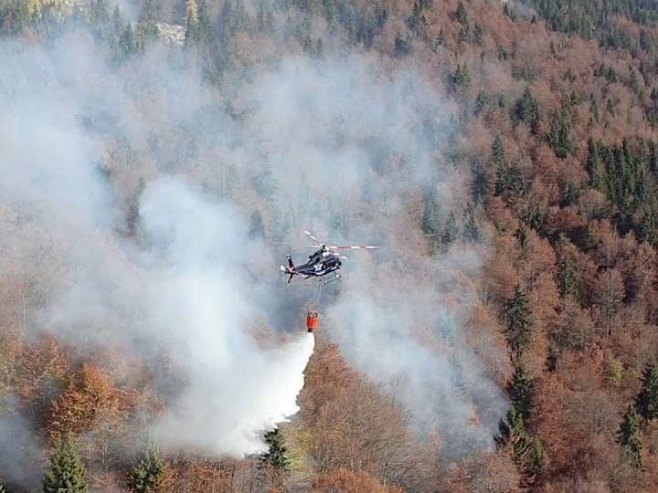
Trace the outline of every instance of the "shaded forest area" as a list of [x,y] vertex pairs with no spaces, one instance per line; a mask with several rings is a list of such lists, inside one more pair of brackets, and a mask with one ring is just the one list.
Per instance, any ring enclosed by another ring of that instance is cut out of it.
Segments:
[[[478,284],[478,318],[493,320],[479,337],[496,345],[477,349],[478,356],[500,353],[511,362],[509,378],[501,383],[511,404],[493,439],[496,448],[449,460],[415,440],[400,404],[347,364],[336,346],[321,340],[309,364],[298,416],[265,437],[270,450],[263,456],[234,460],[183,453],[166,456],[144,436],[143,420],[166,407],[148,371],[132,360],[115,367],[122,355],[106,354],[84,361],[54,337],[25,338],[21,312],[31,280],[3,283],[0,317],[0,396],[6,417],[18,408],[51,450],[40,458],[44,491],[133,491],[481,492],[547,491],[592,492],[637,492],[658,490],[658,153],[658,11],[652,1],[531,0],[527,2],[400,0],[369,2],[354,0],[268,1],[229,0],[137,1],[131,14],[102,0],[84,2],[0,0],[0,32],[4,39],[47,44],[71,28],[87,30],[107,48],[107,56],[115,68],[144,55],[151,43],[162,43],[162,23],[185,26],[184,46],[171,48],[181,57],[199,55],[207,85],[220,91],[228,90],[227,73],[248,77],[288,55],[320,58],[346,50],[378,56],[392,70],[411,66],[458,107],[446,142],[448,164],[468,176],[461,207],[446,212],[434,190],[421,190],[413,228],[423,232],[425,255],[440,255],[465,243],[489,246]],[[239,94],[228,94],[221,103],[239,119]],[[137,211],[126,198],[126,229],[129,233]],[[253,228],[272,230],[265,217],[254,216]],[[75,486],[60,490],[65,474]],[[8,482],[0,491],[24,491]]]

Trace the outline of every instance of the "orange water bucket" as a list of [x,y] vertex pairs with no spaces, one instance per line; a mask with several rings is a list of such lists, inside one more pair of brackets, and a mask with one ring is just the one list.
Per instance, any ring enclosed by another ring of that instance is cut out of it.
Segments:
[[309,310],[307,314],[306,324],[307,326],[307,330],[309,333],[314,331],[317,330],[319,323],[319,317],[317,312]]

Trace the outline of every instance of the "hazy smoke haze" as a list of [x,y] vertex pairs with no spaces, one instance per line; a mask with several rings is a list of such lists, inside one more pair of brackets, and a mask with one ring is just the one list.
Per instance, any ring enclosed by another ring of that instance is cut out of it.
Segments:
[[[107,346],[122,347],[148,362],[165,350],[181,384],[171,387],[166,414],[151,424],[154,435],[167,447],[238,456],[263,450],[262,432],[294,414],[305,367],[313,350],[313,337],[304,333],[299,315],[313,291],[311,283],[289,288],[277,271],[288,249],[272,241],[288,241],[298,262],[308,254],[301,232],[308,228],[331,243],[363,242],[380,244],[378,253],[351,253],[338,289],[324,297],[322,328],[354,367],[390,391],[400,391],[395,382],[406,382],[402,398],[419,430],[435,429],[454,438],[456,452],[490,445],[494,426],[506,407],[502,395],[465,343],[462,330],[474,292],[462,278],[476,276],[483,250],[461,246],[461,254],[426,256],[417,218],[423,191],[434,187],[441,200],[443,214],[459,209],[463,178],[443,157],[454,109],[411,69],[392,71],[365,54],[319,60],[290,57],[248,80],[235,73],[220,90],[209,88],[195,63],[183,63],[161,46],[152,46],[145,55],[117,68],[107,63],[90,35],[75,30],[49,47],[4,41],[0,44],[0,129],[0,200],[4,203],[2,247],[11,251],[1,268],[9,273],[15,260],[36,279],[23,317],[28,332],[48,331],[84,351]],[[289,332],[284,341],[270,347],[254,339],[255,327],[273,337]],[[253,228],[255,214],[261,216],[265,231]]]

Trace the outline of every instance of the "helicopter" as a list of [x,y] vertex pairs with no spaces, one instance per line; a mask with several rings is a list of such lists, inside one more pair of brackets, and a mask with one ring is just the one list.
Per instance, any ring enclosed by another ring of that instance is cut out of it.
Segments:
[[[310,231],[304,231],[305,234],[320,247],[320,248],[309,256],[309,260],[305,263],[296,267],[291,256],[287,254],[288,267],[281,265],[280,269],[288,278],[288,284],[295,275],[301,275],[305,279],[312,277],[320,278],[337,271],[341,268],[343,260],[348,258],[335,252],[339,250],[370,249],[375,249],[379,247],[368,245],[353,245],[343,246],[327,245],[320,241]],[[336,273],[335,279],[339,278],[340,274]]]

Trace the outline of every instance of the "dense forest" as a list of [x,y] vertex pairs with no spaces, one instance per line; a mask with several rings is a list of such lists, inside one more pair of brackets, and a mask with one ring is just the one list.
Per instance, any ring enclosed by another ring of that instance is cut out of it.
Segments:
[[[658,8],[652,0],[381,0],[0,0],[0,273],[0,492],[403,492],[648,492],[658,490],[658,124]],[[305,255],[304,228],[337,242],[374,242],[378,252],[349,254],[341,281],[320,288],[297,278],[288,286],[277,270],[290,250],[300,261]],[[313,337],[305,333],[304,318],[308,306],[320,308],[320,328]]]

